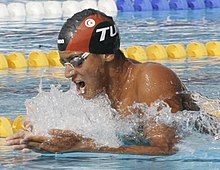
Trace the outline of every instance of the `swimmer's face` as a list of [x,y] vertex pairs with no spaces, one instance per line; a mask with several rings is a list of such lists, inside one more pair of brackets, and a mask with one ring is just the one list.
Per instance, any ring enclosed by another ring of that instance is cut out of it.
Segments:
[[59,51],[61,61],[65,66],[65,77],[67,78],[71,78],[74,83],[76,84],[76,88],[77,94],[82,95],[85,99],[90,99],[103,92],[106,78],[105,79],[104,68],[105,59],[104,61],[104,55],[98,55],[89,53],[85,53],[72,51]]

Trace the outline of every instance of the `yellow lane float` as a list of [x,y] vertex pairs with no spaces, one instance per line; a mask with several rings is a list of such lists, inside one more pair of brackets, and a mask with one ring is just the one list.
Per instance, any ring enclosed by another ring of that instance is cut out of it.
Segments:
[[31,67],[48,67],[49,65],[48,59],[47,58],[47,54],[43,52],[39,51],[33,51],[35,52],[31,52],[29,55],[28,60],[28,66]]
[[59,54],[57,50],[52,50],[47,54],[47,58],[49,62],[50,67],[51,66],[62,66],[62,64],[60,62],[60,58]]
[[7,69],[8,69],[8,63],[6,58],[4,54],[0,54],[0,70]]
[[120,48],[120,49],[127,58],[128,58],[127,52],[126,48]]
[[127,54],[128,58],[135,59],[133,60],[142,61],[140,62],[148,60],[148,57],[147,56],[145,47],[141,46],[132,46],[127,49]]
[[23,116],[20,116],[16,117],[16,118],[13,123],[12,125],[13,133],[17,133],[21,130],[24,129],[24,123],[23,125],[24,121],[24,117]]
[[0,137],[3,138],[7,137],[13,134],[13,132],[12,127],[10,122],[7,118],[3,117],[0,117]]
[[208,56],[208,55],[205,45],[203,43],[193,42],[189,44],[188,43],[186,50],[187,53],[189,57],[199,57]]
[[166,49],[168,56],[168,58],[173,59],[177,59],[186,58],[187,56],[186,52],[184,48],[184,44],[171,44],[167,46]]
[[164,60],[168,59],[168,56],[166,50],[164,46],[159,44],[155,44],[157,45],[152,45],[147,47],[147,54],[149,59],[152,60]]
[[11,68],[15,69],[16,68],[26,68],[27,66],[27,62],[24,54],[22,53],[17,53],[13,52],[15,53],[10,53],[6,58],[8,63],[8,67]]
[[206,43],[206,48],[209,56],[220,56],[220,42],[210,42]]
[[24,124],[24,120],[23,116],[18,116],[14,121],[12,125],[12,120],[11,118],[1,117],[0,118],[0,138],[4,138],[9,136],[15,133],[17,133],[22,129],[24,128],[23,122]]

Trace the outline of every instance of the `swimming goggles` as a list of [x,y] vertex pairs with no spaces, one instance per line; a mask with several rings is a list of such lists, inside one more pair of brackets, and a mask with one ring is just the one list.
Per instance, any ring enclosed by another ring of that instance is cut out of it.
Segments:
[[86,59],[90,53],[86,52],[78,55],[75,55],[71,57],[69,57],[69,58],[65,60],[62,58],[60,58],[60,61],[62,65],[67,66],[65,65],[69,64],[73,67],[77,67],[81,65]]

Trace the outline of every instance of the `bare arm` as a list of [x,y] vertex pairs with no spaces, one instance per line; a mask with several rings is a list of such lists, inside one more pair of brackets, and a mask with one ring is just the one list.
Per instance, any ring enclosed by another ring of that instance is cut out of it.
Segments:
[[81,136],[74,133],[70,131],[55,130],[49,131],[52,136],[51,138],[41,136],[30,136],[24,139],[22,142],[24,144],[29,148],[37,152],[46,153],[54,153],[77,152],[89,152],[112,153],[129,154],[152,155],[170,155],[175,153],[174,145],[177,141],[175,134],[175,129],[163,125],[154,126],[145,128],[144,133],[147,137],[150,142],[151,146],[122,146],[117,148],[105,147],[96,147],[95,143],[90,139],[86,139]]
[[149,142],[150,142],[150,146],[122,146],[118,148],[100,148],[99,151],[103,151],[117,153],[133,154],[150,155],[169,155],[174,154],[176,153],[176,149],[174,147],[178,140],[178,137],[176,136],[176,132],[175,128],[166,126],[167,125],[162,124],[158,124],[152,121],[153,122],[148,122],[148,124],[152,125],[150,126],[145,127],[144,131],[144,135]]

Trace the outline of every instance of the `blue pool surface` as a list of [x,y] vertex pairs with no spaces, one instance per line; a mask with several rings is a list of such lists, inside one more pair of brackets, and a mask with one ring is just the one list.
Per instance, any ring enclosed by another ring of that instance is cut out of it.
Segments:
[[[182,169],[220,169],[220,142],[217,140],[207,139],[199,136],[198,138],[194,137],[190,137],[182,145],[180,152],[174,155],[165,157],[157,156],[124,155],[116,154],[84,153],[74,153],[51,155],[41,155],[37,153],[22,153],[19,151],[12,151],[6,147],[0,146],[0,169],[102,169],[167,169],[171,170]],[[121,39],[121,47],[128,47],[134,45],[142,45],[147,46],[153,44],[158,44],[167,45],[173,43],[182,43],[186,45],[192,42],[197,42],[206,43],[212,41],[220,41],[219,29],[220,25],[220,9],[204,9],[202,10],[157,11],[145,12],[134,12],[120,13],[114,17],[119,28]],[[60,84],[62,90],[67,91],[70,85],[69,81],[65,79],[63,74],[64,68],[49,67],[51,68],[42,68],[14,69],[0,70],[0,115],[14,118],[19,115],[26,115],[25,101],[34,97],[38,94],[39,86],[42,80],[42,89],[49,92],[51,84],[57,85]],[[7,54],[11,52],[24,52],[27,57],[30,52],[41,50],[45,52],[56,49],[56,42],[58,33],[66,18],[45,18],[37,20],[19,20],[13,19],[6,21],[0,21],[0,53]],[[197,92],[212,99],[219,99],[220,93],[220,57],[207,57],[181,59],[175,60],[157,61],[173,69],[186,85],[189,90]]]

